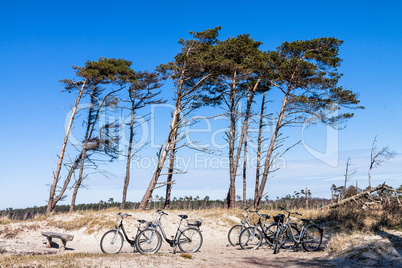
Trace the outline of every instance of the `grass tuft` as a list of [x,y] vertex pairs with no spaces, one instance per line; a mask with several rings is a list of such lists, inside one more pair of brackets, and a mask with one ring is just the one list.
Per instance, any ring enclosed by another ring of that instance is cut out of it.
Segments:
[[8,217],[4,217],[0,218],[0,225],[5,225],[11,223],[11,220],[8,219]]
[[183,258],[188,259],[193,259],[193,256],[191,254],[187,253],[182,253],[179,255]]

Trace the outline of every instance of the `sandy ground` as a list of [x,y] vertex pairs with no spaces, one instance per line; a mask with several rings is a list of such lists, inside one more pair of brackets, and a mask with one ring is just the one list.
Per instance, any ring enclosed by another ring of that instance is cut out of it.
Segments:
[[[174,255],[172,249],[165,241],[157,255],[143,255],[133,252],[133,248],[126,242],[122,251],[117,255],[106,255],[101,252],[99,244],[103,233],[112,228],[103,227],[88,235],[86,227],[76,230],[67,231],[53,226],[49,226],[46,220],[4,224],[0,225],[0,257],[8,256],[45,255],[62,256],[68,254],[77,255],[73,263],[77,267],[165,267],[169,266],[176,267],[308,267],[377,267],[381,266],[396,267],[402,267],[401,248],[402,233],[391,234],[387,237],[389,233],[374,235],[366,239],[366,247],[370,248],[374,245],[384,244],[384,250],[380,249],[374,252],[369,252],[365,255],[366,251],[356,256],[349,253],[357,250],[347,250],[342,254],[330,254],[325,249],[330,237],[329,232],[325,233],[323,244],[317,252],[305,252],[300,246],[297,251],[289,250],[282,250],[275,256],[272,249],[266,246],[256,250],[243,250],[229,245],[227,238],[227,233],[230,228],[227,221],[221,221],[214,216],[202,215],[188,215],[203,221],[201,228],[204,240],[203,244],[199,252],[191,254],[191,260],[178,253]],[[73,241],[68,242],[65,252],[60,252],[58,248],[60,243],[59,239],[54,239],[53,248],[46,248],[47,239],[40,234],[44,231],[60,232],[74,235]],[[162,223],[168,236],[173,235],[179,221],[177,215],[184,212],[169,212],[169,216],[165,216]],[[136,219],[149,219],[149,213],[143,212],[139,213],[132,213],[134,216],[125,220],[125,226],[134,236],[137,224]],[[84,216],[78,214],[53,216],[52,221],[61,221],[74,220]],[[238,218],[228,215],[221,215],[226,219],[231,216],[230,221],[241,222]],[[33,261],[25,267],[42,267]],[[59,263],[49,262],[45,266],[59,267]],[[103,218],[113,218],[115,213],[111,212]],[[83,256],[75,253],[92,253],[87,256]],[[351,243],[354,248],[363,246]],[[376,254],[383,251],[385,254]]]

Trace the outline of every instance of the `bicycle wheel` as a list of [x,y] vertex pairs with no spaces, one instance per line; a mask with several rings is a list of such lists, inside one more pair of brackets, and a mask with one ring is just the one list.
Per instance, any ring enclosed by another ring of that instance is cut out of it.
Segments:
[[277,232],[280,227],[280,225],[278,229],[278,225],[275,223],[274,223],[267,227],[267,229],[265,231],[266,237],[266,241],[269,246],[274,246],[275,242],[275,237]]
[[244,228],[243,225],[235,225],[229,230],[228,235],[228,239],[229,243],[233,246],[239,246],[239,237],[241,232]]
[[108,230],[102,237],[100,243],[100,247],[103,253],[108,254],[116,254],[120,252],[123,246],[123,242],[124,242],[123,236],[120,231],[116,230]]
[[160,234],[156,229],[152,228],[146,228],[141,231],[137,236],[135,240],[135,244],[138,251],[142,254],[148,254],[157,253],[159,250],[161,246],[162,242],[162,238]]
[[262,242],[263,237],[261,232],[258,228],[254,227],[248,227],[243,230],[240,234],[239,241],[239,243],[242,249],[248,249],[255,250],[259,248]]
[[280,228],[276,235],[275,239],[274,252],[272,253],[276,254],[280,252],[279,251],[282,246],[285,242],[287,238],[287,227],[283,227],[281,228]]
[[312,225],[308,227],[307,228],[303,235],[302,240],[302,247],[307,251],[316,251],[320,246],[322,242],[322,234],[323,236],[322,229],[321,229],[316,226]]
[[[287,229],[286,239],[283,244],[282,247],[283,248],[287,248],[296,247],[297,243],[296,243],[295,239],[292,238],[292,236],[290,228]],[[291,227],[293,235],[296,239],[299,238],[300,234],[300,232],[296,227],[292,225]]]
[[196,228],[191,227],[184,229],[179,236],[178,241],[178,246],[181,251],[185,253],[193,253],[198,251],[201,247],[203,242],[203,238],[201,232]]

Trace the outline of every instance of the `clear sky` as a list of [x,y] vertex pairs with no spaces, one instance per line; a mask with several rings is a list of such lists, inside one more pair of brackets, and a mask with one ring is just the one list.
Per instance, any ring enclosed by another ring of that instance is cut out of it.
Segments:
[[[331,184],[342,185],[346,159],[350,156],[358,173],[349,184],[358,182],[360,187],[366,187],[371,144],[377,134],[379,147],[388,145],[397,152],[402,153],[401,131],[402,127],[402,78],[401,74],[402,50],[402,1],[250,1],[205,1],[199,2],[177,1],[0,1],[0,61],[1,125],[0,138],[0,209],[29,207],[45,205],[48,198],[48,188],[64,135],[65,112],[75,95],[59,92],[62,88],[57,80],[73,77],[72,65],[82,66],[87,60],[95,60],[101,57],[123,58],[133,61],[134,70],[152,70],[158,65],[172,60],[181,47],[176,42],[181,38],[190,38],[188,32],[221,26],[220,40],[248,32],[255,40],[263,42],[261,49],[273,50],[283,42],[323,37],[335,37],[345,41],[340,50],[340,56],[343,60],[341,85],[358,93],[365,110],[357,111],[344,130],[335,132],[322,126],[312,127],[303,132],[300,128],[287,129],[285,133],[290,136],[288,143],[303,139],[303,143],[284,156],[283,167],[267,184],[267,192],[271,199],[308,187],[314,196],[329,197]],[[178,197],[188,195],[223,199],[227,193],[229,178],[227,169],[214,167],[214,161],[222,161],[221,157],[210,155],[198,155],[194,152],[183,151],[183,165],[192,158],[187,174],[177,176],[172,195]],[[120,202],[124,173],[124,159],[102,167],[116,176],[107,178],[93,174],[85,184],[89,187],[78,193],[77,203],[114,199]],[[133,175],[128,194],[128,201],[140,201],[152,174],[152,167],[144,163],[155,156],[157,150],[149,145],[133,163]],[[383,182],[396,187],[402,184],[402,156],[398,154],[395,158],[373,171],[373,186]],[[146,136],[147,141],[156,145],[164,142],[168,120],[162,107],[155,107],[155,136]],[[210,134],[193,132],[191,138],[223,144],[219,131],[224,124],[223,120],[212,124],[213,131],[217,131],[216,140],[210,141]],[[172,84],[167,83],[163,89],[163,96],[172,104],[170,90]],[[255,171],[249,167],[248,197],[252,197],[252,177]],[[196,128],[207,129],[207,123],[201,122]],[[70,191],[66,200],[59,204],[69,204],[71,195]],[[205,110],[200,115],[219,111]],[[227,155],[227,149],[222,148],[222,156]],[[236,192],[241,193],[240,179]],[[272,95],[274,103],[280,100]],[[163,196],[163,190],[155,193]]]

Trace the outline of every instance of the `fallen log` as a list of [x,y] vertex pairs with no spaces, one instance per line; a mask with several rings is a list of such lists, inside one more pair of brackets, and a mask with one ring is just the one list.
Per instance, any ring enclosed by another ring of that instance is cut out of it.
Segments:
[[323,207],[323,209],[325,208],[329,209],[330,208],[334,208],[336,207],[352,201],[358,199],[367,195],[369,195],[373,192],[377,191],[381,189],[386,189],[385,185],[385,181],[383,184],[371,189],[364,191],[353,196],[342,200],[338,202]]

